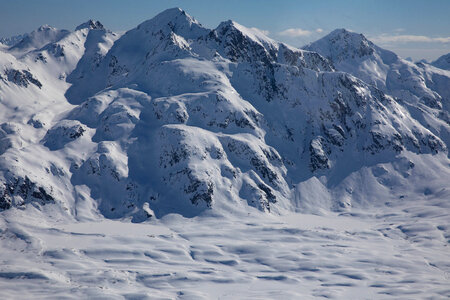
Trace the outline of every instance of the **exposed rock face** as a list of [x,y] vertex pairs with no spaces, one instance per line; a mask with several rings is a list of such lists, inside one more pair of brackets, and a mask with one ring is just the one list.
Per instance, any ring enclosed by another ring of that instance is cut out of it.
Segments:
[[33,76],[28,70],[23,70],[7,69],[5,72],[6,80],[19,86],[26,87],[27,87],[31,84],[33,84],[39,88],[43,87],[42,86],[42,83],[34,77]]
[[79,30],[87,28],[87,29],[96,30],[103,30],[104,28],[103,24],[98,21],[90,19],[86,22],[78,26],[77,26],[75,30]]
[[44,145],[51,150],[57,150],[62,148],[68,143],[82,136],[86,129],[79,122],[66,120],[59,123],[49,130],[44,138]]
[[9,181],[5,183],[2,182],[0,188],[0,210],[10,209],[13,206],[23,206],[28,203],[32,202],[36,202],[42,205],[50,203],[54,203],[54,198],[50,193],[46,191],[44,187],[39,186],[35,183],[25,176],[25,178],[13,178]]

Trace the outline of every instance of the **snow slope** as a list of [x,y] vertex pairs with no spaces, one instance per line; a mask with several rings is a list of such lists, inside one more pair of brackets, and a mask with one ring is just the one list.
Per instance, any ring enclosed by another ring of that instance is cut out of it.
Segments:
[[438,59],[431,63],[434,66],[438,68],[440,68],[446,70],[450,70],[450,53],[448,53],[438,58]]
[[[450,72],[424,63],[413,64],[371,43],[363,36],[340,29],[302,50],[270,39],[258,31],[227,20],[214,29],[207,29],[181,9],[175,8],[163,12],[120,36],[106,29],[99,21],[89,20],[70,32],[45,26],[0,51],[0,205],[3,267],[0,278],[5,296],[19,297],[7,284],[21,285],[31,295],[56,284],[55,297],[66,296],[71,287],[81,287],[72,297],[115,295],[119,298],[225,297],[233,289],[240,291],[252,283],[256,292],[245,295],[268,298],[283,286],[288,299],[302,295],[344,298],[357,291],[364,298],[411,295],[429,297],[449,296],[444,284],[450,268],[447,263],[450,163],[448,153],[450,142],[449,126]],[[9,262],[15,250],[23,250],[21,256]],[[160,271],[147,274],[146,268],[153,266]],[[192,280],[206,284],[191,289]],[[26,264],[37,265],[36,270],[26,270]],[[150,241],[144,232],[154,232]],[[297,287],[307,279],[305,288]],[[386,255],[385,244],[392,248]],[[277,253],[280,244],[285,253]],[[427,279],[419,282],[414,276]]]

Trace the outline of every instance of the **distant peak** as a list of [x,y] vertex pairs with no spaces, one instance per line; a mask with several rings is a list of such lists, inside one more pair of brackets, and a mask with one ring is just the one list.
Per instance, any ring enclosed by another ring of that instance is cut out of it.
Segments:
[[218,27],[227,27],[229,26],[236,27],[236,23],[237,24],[235,21],[231,20],[226,20],[228,21],[224,21],[220,23]]
[[339,28],[341,29],[336,29],[327,35],[326,37],[331,37],[345,39],[350,39],[348,38],[356,39],[354,38],[358,39],[367,40],[367,39],[363,34],[354,32],[346,29],[344,28]]
[[183,10],[179,8],[170,8],[160,13],[153,18],[142,23],[136,28],[139,30],[144,30],[149,32],[164,31],[165,33],[172,32],[185,38],[196,38],[201,35],[205,34],[208,30],[203,27],[200,23],[187,13]]
[[276,42],[272,40],[264,34],[264,32],[256,28],[248,28],[232,20],[221,22],[215,30],[220,35],[228,34],[234,32],[238,32],[243,35],[247,37],[260,44],[275,44]]
[[304,47],[304,49],[317,52],[335,63],[346,60],[370,56],[374,54],[377,51],[381,51],[386,52],[385,59],[390,61],[395,60],[396,56],[383,50],[378,48],[362,34],[353,32],[343,28],[336,29],[322,38]]
[[447,70],[450,70],[450,53],[443,55],[433,62],[431,64],[436,67]]
[[37,30],[38,31],[43,31],[53,30],[57,29],[47,24],[43,24],[45,25],[41,25]]
[[318,51],[313,48],[322,44],[333,45],[334,48],[344,50],[346,51],[350,48],[373,48],[373,43],[368,40],[363,34],[350,31],[341,27],[340,29],[336,29],[331,32],[327,35],[317,41],[312,43],[304,48],[312,48],[309,50]]
[[347,33],[349,34],[353,32],[344,28],[338,28],[334,30],[330,33],[339,34],[343,34]]
[[98,21],[90,19],[90,20],[86,21],[88,22],[83,23],[78,26],[77,26],[75,30],[79,30],[87,28],[89,29],[96,30],[100,30],[104,29],[104,28],[103,24]]
[[174,21],[182,17],[182,19],[186,20],[192,23],[198,23],[194,18],[185,12],[185,11],[178,7],[174,7],[176,8],[170,8],[163,11],[154,17],[155,20],[166,21]]
[[182,13],[186,14],[184,10],[178,7],[172,7],[174,8],[170,8],[163,11],[159,14],[157,15],[175,15],[182,14]]
[[218,31],[223,32],[227,31],[231,29],[235,30],[239,30],[238,26],[237,25],[236,27],[237,23],[231,20],[227,20],[220,23],[215,30]]
[[241,32],[245,34],[246,33],[250,31],[254,31],[252,30],[254,29],[248,28],[232,20],[228,20],[220,23],[216,29],[216,30],[221,31],[236,30]]

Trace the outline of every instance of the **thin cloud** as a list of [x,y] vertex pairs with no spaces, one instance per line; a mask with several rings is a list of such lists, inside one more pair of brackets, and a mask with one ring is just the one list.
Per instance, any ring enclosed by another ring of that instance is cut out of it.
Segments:
[[419,35],[390,35],[384,34],[373,38],[371,39],[375,42],[382,43],[408,43],[412,42],[429,43],[450,43],[450,37],[431,37]]
[[254,27],[249,28],[255,31],[257,31],[267,36],[271,33],[270,32],[269,30],[265,30]]
[[317,28],[315,31],[318,33],[322,33],[323,31],[323,29],[321,28]]
[[283,36],[292,37],[303,37],[311,35],[313,33],[310,31],[299,28],[290,28],[283,31],[279,32],[279,35]]

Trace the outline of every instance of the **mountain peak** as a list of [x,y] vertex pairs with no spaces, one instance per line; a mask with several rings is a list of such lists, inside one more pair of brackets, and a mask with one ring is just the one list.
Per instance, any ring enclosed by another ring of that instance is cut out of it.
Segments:
[[450,70],[450,53],[443,55],[433,62],[430,64],[438,68],[444,69],[446,70]]
[[13,50],[28,51],[32,49],[38,49],[51,42],[54,42],[61,39],[61,38],[69,33],[69,31],[53,27],[46,24],[41,26],[37,29],[27,34],[23,35],[23,38],[19,42],[15,43],[11,49]]
[[97,20],[93,20],[91,19],[86,22],[83,23],[78,26],[77,26],[75,30],[79,30],[87,28],[90,29],[96,30],[100,30],[104,29],[104,25]]
[[356,36],[364,38],[366,37],[363,34],[354,32],[350,30],[343,28],[338,28],[329,33],[329,36],[339,36],[343,37],[348,36]]
[[21,34],[9,37],[4,37],[0,38],[0,43],[7,46],[13,46],[22,40],[27,36],[26,32],[25,34]]
[[232,20],[226,20],[228,21],[221,22],[215,30],[222,35],[226,34],[228,32],[238,32],[243,35],[247,37],[261,45],[274,45],[277,43],[265,35],[262,31],[255,28],[249,28],[242,25]]
[[232,20],[228,20],[220,23],[216,29],[217,30],[227,30],[231,29],[236,30],[243,32],[250,30],[250,29],[243,26]]
[[178,35],[182,36],[189,39],[194,39],[201,35],[206,33],[208,30],[201,25],[197,20],[188,14],[183,10],[177,7],[168,9],[160,13],[151,19],[143,22],[136,28],[139,30],[143,30],[147,32],[154,32],[161,31],[166,33],[173,32]]
[[43,24],[45,25],[41,25],[37,30],[38,32],[47,31],[53,31],[57,30],[56,28],[51,26],[47,24]]
[[369,41],[362,33],[358,33],[342,28],[338,29],[336,29],[327,35],[323,38],[321,39],[324,39],[328,40],[333,43],[338,43],[338,41],[340,41],[346,45],[358,47],[362,45],[367,46],[373,46],[372,42]]
[[168,23],[170,22],[175,24],[184,23],[195,24],[200,25],[200,23],[191,16],[188,14],[183,10],[180,8],[177,7],[173,8],[167,9],[160,13],[150,20],[149,21],[157,22],[163,24]]
[[190,17],[184,10],[178,7],[174,7],[165,10],[159,13],[155,18],[158,17],[165,17],[171,19],[181,15],[185,15]]
[[376,50],[374,44],[366,38],[363,34],[357,33],[341,28],[333,31],[324,37],[304,47],[304,49],[318,52],[334,62],[338,62],[349,58],[353,59],[373,55]]

